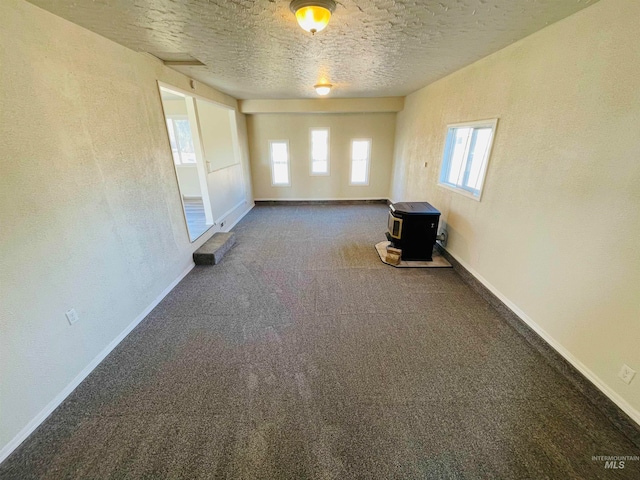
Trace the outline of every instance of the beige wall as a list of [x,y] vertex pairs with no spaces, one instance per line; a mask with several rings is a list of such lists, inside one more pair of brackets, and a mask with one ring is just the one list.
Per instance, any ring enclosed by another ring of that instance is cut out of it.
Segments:
[[250,188],[247,180],[251,177],[244,172],[248,165],[248,155],[244,156],[245,161],[241,162],[241,151],[237,148],[238,138],[242,138],[246,148],[246,125],[245,116],[240,114],[236,115],[237,110],[232,110],[197,98],[197,114],[205,164],[207,189],[213,217],[212,221],[216,223],[216,228],[221,229],[221,222],[226,222],[224,228],[232,223],[226,218],[236,210],[243,210],[246,205]]
[[[640,373],[640,134],[640,29],[640,2],[633,0],[604,0],[586,9],[407,97],[404,111],[398,114],[392,200],[427,200],[442,211],[449,233],[448,250],[508,303],[640,423],[640,377],[627,386],[616,377],[624,362]],[[500,118],[482,200],[478,202],[436,186],[448,123],[494,118]]]
[[194,165],[176,165],[176,172],[180,187],[181,194],[186,198],[202,198],[202,192],[198,175],[197,167]]
[[197,100],[197,112],[199,124],[201,129],[203,149],[208,173],[240,163],[234,148],[234,137],[232,128],[234,128],[235,113],[231,110],[213,103],[201,100]]
[[168,99],[170,100],[162,99],[163,108],[165,115],[181,115],[187,117],[188,113],[184,97],[180,99]]
[[[187,234],[156,80],[190,91],[188,78],[163,66],[159,61],[124,48],[20,0],[0,1],[0,274],[0,458],[66,394],[70,385],[87,372],[87,368],[192,265],[192,253],[215,229],[191,245]],[[236,100],[198,83],[196,93],[236,109]],[[238,115],[244,179],[249,179],[245,116]],[[250,185],[244,186],[247,204],[228,215],[229,225],[250,205]],[[74,306],[81,320],[70,327],[64,312]]]
[[[396,113],[356,113],[352,114],[259,114],[247,116],[247,121],[254,195],[256,199],[387,199],[389,191],[396,117]],[[372,138],[370,177],[368,186],[349,186],[351,138]],[[310,129],[314,127],[330,127],[330,176],[310,176]],[[289,140],[291,183],[290,187],[272,186],[268,140]]]
[[331,113],[335,114],[344,113],[395,113],[402,110],[404,103],[404,97],[351,98],[325,98],[310,99],[250,99],[238,101],[240,111],[245,114],[288,113],[301,113],[305,114],[318,113]]

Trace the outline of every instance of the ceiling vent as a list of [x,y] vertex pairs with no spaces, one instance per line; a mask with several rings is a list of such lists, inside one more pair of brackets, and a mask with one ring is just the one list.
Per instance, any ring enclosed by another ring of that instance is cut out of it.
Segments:
[[175,52],[150,52],[150,54],[161,60],[165,65],[170,66],[205,66],[205,64],[196,58],[190,55],[185,53]]

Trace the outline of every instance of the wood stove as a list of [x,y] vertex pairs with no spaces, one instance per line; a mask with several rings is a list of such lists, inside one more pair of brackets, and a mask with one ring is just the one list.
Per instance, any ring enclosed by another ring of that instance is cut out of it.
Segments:
[[407,261],[414,260],[431,261],[433,248],[436,241],[440,212],[427,202],[401,202],[390,205],[388,223],[387,239],[391,242],[391,246],[402,250],[402,259]]

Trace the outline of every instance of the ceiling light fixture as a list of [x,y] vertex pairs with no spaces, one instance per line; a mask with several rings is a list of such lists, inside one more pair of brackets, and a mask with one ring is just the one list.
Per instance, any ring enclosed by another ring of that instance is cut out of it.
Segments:
[[326,27],[332,14],[336,7],[336,3],[332,0],[293,0],[290,4],[290,10],[294,13],[301,28],[313,34],[322,30]]
[[329,84],[318,84],[314,86],[317,94],[323,96],[327,95],[330,91],[333,85]]

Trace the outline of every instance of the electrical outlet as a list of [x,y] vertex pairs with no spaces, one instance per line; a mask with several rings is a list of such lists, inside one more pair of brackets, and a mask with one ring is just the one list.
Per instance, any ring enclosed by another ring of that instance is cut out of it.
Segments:
[[70,325],[72,325],[78,321],[79,317],[75,309],[73,308],[72,308],[65,312],[65,314]]
[[621,380],[627,384],[630,384],[634,377],[636,373],[636,371],[632,369],[627,365],[625,364],[624,363],[618,375]]

